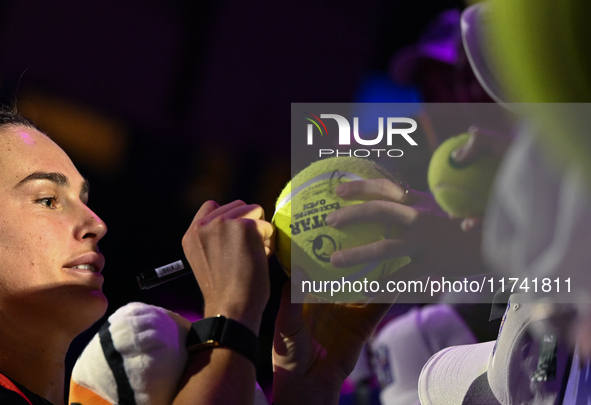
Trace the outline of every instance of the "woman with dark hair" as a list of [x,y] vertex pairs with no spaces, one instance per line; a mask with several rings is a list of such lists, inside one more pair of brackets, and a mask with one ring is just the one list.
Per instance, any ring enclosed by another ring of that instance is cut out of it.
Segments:
[[[0,212],[0,404],[64,404],[65,355],[73,339],[103,316],[107,308],[107,300],[102,291],[104,259],[97,244],[107,232],[107,226],[88,206],[89,185],[63,150],[29,121],[8,110],[0,111],[0,190],[4,204]],[[204,295],[206,320],[222,314],[238,333],[229,345],[204,345],[191,353],[173,404],[253,404],[256,373],[252,353],[264,309],[270,294],[267,257],[272,251],[273,226],[265,220],[261,207],[237,201],[221,206],[209,200],[199,210],[183,239],[184,251]],[[337,404],[343,381],[353,368],[362,346],[390,305],[368,305],[362,309],[333,305],[299,305],[290,303],[288,284],[277,320],[273,358],[275,370],[274,389],[276,404]]]

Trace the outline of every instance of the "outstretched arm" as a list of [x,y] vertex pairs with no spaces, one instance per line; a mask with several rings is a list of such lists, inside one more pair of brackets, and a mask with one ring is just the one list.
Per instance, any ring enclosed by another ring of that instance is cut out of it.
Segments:
[[353,370],[363,346],[392,304],[370,304],[363,306],[332,304],[307,303],[303,304],[291,303],[291,288],[289,280],[284,287],[281,304],[276,321],[273,350],[273,396],[275,405],[305,404],[310,405],[338,404],[340,391],[344,380]]

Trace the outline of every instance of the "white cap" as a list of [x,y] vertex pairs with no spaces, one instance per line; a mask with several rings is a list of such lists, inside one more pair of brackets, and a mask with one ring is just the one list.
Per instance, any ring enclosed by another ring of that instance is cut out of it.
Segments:
[[451,306],[439,304],[415,308],[391,321],[379,332],[371,343],[370,347],[372,358],[372,365],[382,387],[380,398],[382,405],[414,405],[419,403],[417,386],[420,373],[424,365],[433,354],[444,348],[452,345],[467,344],[476,342],[475,338],[463,320]]
[[525,294],[512,294],[496,341],[449,348],[433,356],[424,367],[419,380],[419,397],[423,405],[449,405],[469,403],[475,405],[493,404],[514,405],[528,403],[553,404],[560,394],[569,357],[561,331],[551,326],[548,320],[558,313],[556,304],[523,302]]
[[[451,347],[443,350],[434,355],[425,366],[422,371],[419,382],[419,396],[422,405],[441,404],[463,404],[465,397],[477,378],[482,376],[486,377],[486,373],[488,366],[488,361],[494,345],[495,341],[483,343]],[[480,391],[489,399],[488,403],[495,404],[495,400],[487,380],[484,389]],[[480,401],[484,404],[488,402]],[[478,402],[469,402],[473,404]]]

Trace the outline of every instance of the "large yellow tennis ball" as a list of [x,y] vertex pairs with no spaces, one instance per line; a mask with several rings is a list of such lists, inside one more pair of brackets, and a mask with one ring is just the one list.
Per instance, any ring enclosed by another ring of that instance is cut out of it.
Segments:
[[[510,101],[518,103],[540,103],[520,106],[538,126],[539,138],[548,152],[548,157],[561,163],[575,163],[581,164],[591,189],[591,137],[588,129],[591,124],[591,26],[591,2],[584,0],[491,0],[485,30],[491,63],[500,76]],[[572,104],[553,104],[549,103],[576,103]]]
[[483,20],[486,26],[482,27],[488,39],[486,45],[491,51],[491,62],[501,75],[511,100],[515,102],[540,103],[591,102],[591,57],[589,50],[591,43],[591,2],[580,0],[543,1],[537,0],[493,0],[483,12],[491,13]]
[[[395,236],[401,231],[380,223],[367,223],[351,225],[337,229],[327,225],[325,219],[328,214],[339,208],[364,202],[359,200],[345,200],[336,195],[335,188],[341,183],[365,179],[385,178],[396,181],[386,170],[372,161],[353,157],[336,157],[317,161],[298,173],[286,186],[277,200],[275,213],[272,220],[277,230],[276,254],[289,276],[292,266],[296,266],[303,270],[306,281],[310,281],[310,291],[313,295],[340,302],[357,302],[367,297],[364,292],[369,290],[368,283],[389,275],[411,261],[409,257],[398,258],[343,268],[337,268],[331,265],[330,258],[335,251],[368,244]],[[344,287],[351,286],[347,291],[330,292],[330,281],[345,281]],[[360,290],[361,285],[366,280],[366,285]]]
[[483,214],[487,203],[490,191],[500,160],[496,157],[488,156],[481,157],[468,164],[459,164],[451,158],[451,152],[466,144],[471,134],[466,133],[448,139],[439,146],[432,155],[428,171],[428,181],[429,187],[439,206],[447,213],[454,217],[461,218]]

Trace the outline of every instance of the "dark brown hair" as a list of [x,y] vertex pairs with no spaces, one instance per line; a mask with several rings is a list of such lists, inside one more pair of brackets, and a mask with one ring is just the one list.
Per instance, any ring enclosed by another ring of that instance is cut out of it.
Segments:
[[11,126],[9,125],[18,126],[16,125],[25,126],[31,128],[38,129],[33,122],[26,118],[19,115],[15,108],[11,108],[4,106],[0,107],[0,128],[4,126]]

